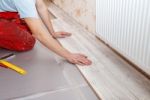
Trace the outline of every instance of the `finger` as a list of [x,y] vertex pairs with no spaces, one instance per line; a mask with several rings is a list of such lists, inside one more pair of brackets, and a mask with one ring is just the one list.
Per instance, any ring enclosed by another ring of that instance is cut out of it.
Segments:
[[79,61],[80,65],[83,65],[81,66],[86,65],[91,65],[87,62]]
[[67,33],[68,37],[69,36],[73,35],[71,33]]
[[70,34],[72,33],[66,32],[60,32],[63,34]]
[[82,66],[86,65],[82,62],[78,61],[77,64]]
[[91,65],[92,63],[92,61],[88,60],[87,65]]
[[87,63],[85,59],[84,58],[80,58],[79,60],[78,58],[78,62],[85,64]]
[[87,56],[83,54],[78,54],[82,57],[87,58]]
[[89,59],[83,58],[81,58],[80,61],[81,62],[86,65],[91,65],[92,63]]
[[65,38],[67,36],[64,35],[62,35],[58,38]]
[[82,66],[86,64],[83,62],[84,58],[83,60],[80,56],[80,58],[76,59],[73,60],[73,63],[76,64],[81,65]]
[[67,32],[62,32],[61,36],[62,35],[70,36],[72,34]]

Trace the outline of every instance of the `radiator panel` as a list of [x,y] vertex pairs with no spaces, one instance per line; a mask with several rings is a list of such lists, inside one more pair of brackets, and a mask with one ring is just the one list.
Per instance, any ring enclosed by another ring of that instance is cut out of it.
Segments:
[[96,19],[97,19],[96,23],[96,27],[97,35],[112,47],[131,61],[137,65],[143,70],[149,74],[150,74],[150,5],[150,1],[148,0],[96,0]]

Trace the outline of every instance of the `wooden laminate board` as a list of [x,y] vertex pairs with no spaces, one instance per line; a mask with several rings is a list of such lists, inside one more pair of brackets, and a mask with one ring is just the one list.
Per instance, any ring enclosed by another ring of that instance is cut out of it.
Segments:
[[104,100],[150,100],[150,81],[141,74],[130,65],[122,59],[116,54],[112,51],[106,46],[95,38],[95,36],[84,29],[77,23],[71,18],[68,16],[61,10],[54,5],[52,3],[49,8],[49,10],[58,18],[54,20],[53,19],[53,24],[56,31],[64,31],[71,32],[73,35],[70,37],[63,39],[58,39],[59,42],[66,48],[72,52],[78,52],[86,54],[93,62],[93,64],[89,66],[81,66],[77,65],[78,68],[90,85],[101,99]]

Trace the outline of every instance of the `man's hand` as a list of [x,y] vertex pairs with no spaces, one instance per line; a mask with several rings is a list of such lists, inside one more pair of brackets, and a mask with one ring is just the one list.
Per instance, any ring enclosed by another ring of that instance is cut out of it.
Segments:
[[66,59],[71,63],[80,65],[84,66],[82,65],[91,65],[92,63],[92,61],[91,61],[87,58],[88,57],[82,54],[70,54]]
[[71,36],[71,33],[65,32],[56,32],[52,33],[52,36],[55,38],[63,38]]

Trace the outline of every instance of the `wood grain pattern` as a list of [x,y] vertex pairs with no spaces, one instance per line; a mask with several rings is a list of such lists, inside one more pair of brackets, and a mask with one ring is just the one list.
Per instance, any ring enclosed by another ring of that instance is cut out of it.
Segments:
[[95,38],[95,36],[88,32],[84,29],[77,23],[75,21],[54,5],[50,5],[49,10],[58,18],[54,20],[53,19],[53,24],[56,31],[64,31],[71,32],[73,35],[70,37],[63,39],[58,39],[59,41],[64,47],[73,52],[78,52],[86,54],[93,62],[93,64],[89,66],[81,66],[77,65],[78,68],[88,82],[97,94],[102,100],[149,100],[150,98],[150,81],[146,78],[140,73],[116,54],[113,52],[106,46]]

